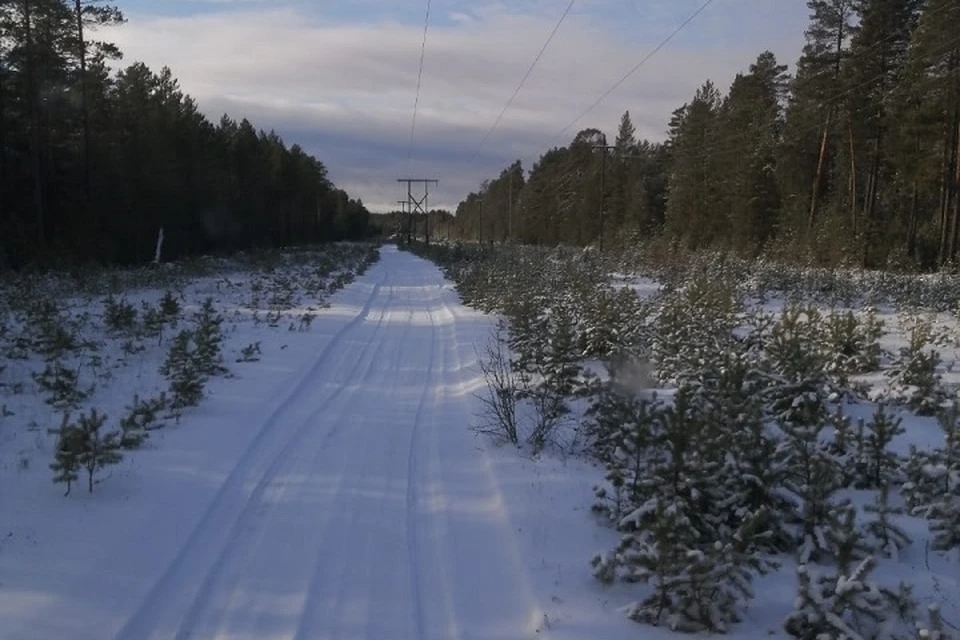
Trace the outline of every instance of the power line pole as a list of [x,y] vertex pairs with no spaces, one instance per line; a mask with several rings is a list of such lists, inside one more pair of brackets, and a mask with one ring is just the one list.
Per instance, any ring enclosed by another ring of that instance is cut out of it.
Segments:
[[603,253],[604,226],[605,210],[605,170],[607,151],[618,148],[614,145],[602,144],[592,145],[593,148],[602,150],[601,162],[600,185],[599,227],[599,251]]
[[[408,242],[412,242],[414,222],[417,214],[423,214],[425,221],[425,240],[428,245],[430,240],[429,229],[428,202],[430,185],[438,185],[440,181],[436,179],[414,178],[401,178],[396,181],[400,183],[406,183],[407,187],[408,217],[411,224],[408,227]],[[413,184],[422,184],[424,189],[422,197],[413,195]]]
[[514,173],[512,170],[509,175],[508,194],[508,214],[507,237],[508,241],[512,241],[512,211],[513,189],[513,177]]
[[479,210],[479,221],[478,225],[479,231],[479,243],[482,247],[483,241],[483,220],[482,216],[483,210],[483,199],[478,200]]
[[[600,144],[592,145],[593,149],[602,149],[600,183],[600,196],[599,219],[600,226],[599,233],[599,251],[603,252],[605,209],[605,168],[608,151],[617,149],[617,145]],[[630,155],[622,154],[617,156],[622,159],[638,159],[642,157],[636,154]]]

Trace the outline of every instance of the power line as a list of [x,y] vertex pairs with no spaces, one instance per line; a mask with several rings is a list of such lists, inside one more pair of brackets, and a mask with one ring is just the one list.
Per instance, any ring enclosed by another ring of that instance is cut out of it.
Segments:
[[408,170],[412,157],[413,143],[414,139],[421,86],[423,68],[424,64],[425,50],[429,21],[431,5],[431,0],[427,0],[420,56],[419,61],[419,68],[417,77],[416,92],[413,114],[408,145],[407,164]]
[[516,88],[506,103],[493,124],[483,137],[479,144],[471,162],[476,159],[487,140],[500,123],[506,112],[509,108],[530,76],[532,72],[540,60],[574,6],[576,0],[570,0],[564,11],[546,40],[540,49]]
[[707,0],[687,18],[651,51],[593,103],[559,132],[542,148],[541,152],[580,121],[593,110],[660,51],[709,6],[715,0]]

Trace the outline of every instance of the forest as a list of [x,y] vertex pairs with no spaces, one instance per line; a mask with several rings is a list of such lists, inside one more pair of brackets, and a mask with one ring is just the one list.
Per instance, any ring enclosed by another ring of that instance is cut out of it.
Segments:
[[140,62],[114,69],[123,56],[116,46],[97,39],[98,30],[125,22],[122,12],[113,5],[87,0],[0,0],[0,269],[73,264],[141,264],[154,258],[158,236],[163,231],[163,258],[174,258],[208,252],[286,246],[360,237],[368,233],[368,212],[362,203],[331,183],[325,165],[296,144],[288,146],[274,131],[257,130],[246,118],[239,121],[225,115],[216,124],[205,117],[196,101],[182,91],[169,68],[155,72]]
[[805,46],[792,74],[770,51],[761,53],[745,72],[737,74],[726,94],[709,79],[672,114],[664,142],[638,140],[628,112],[624,113],[613,143],[596,127],[580,131],[568,146],[547,150],[527,173],[517,160],[469,194],[457,207],[455,236],[464,239],[542,244],[611,245],[652,242],[672,251],[710,249],[830,266],[841,264],[874,268],[937,269],[955,263],[958,251],[960,194],[960,0],[809,0],[810,17]]

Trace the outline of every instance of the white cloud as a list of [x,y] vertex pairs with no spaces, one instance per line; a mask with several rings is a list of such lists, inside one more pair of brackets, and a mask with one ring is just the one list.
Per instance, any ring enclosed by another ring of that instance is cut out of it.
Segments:
[[[294,9],[235,10],[182,17],[132,16],[128,24],[110,34],[125,52],[127,61],[141,60],[156,68],[168,65],[205,112],[215,119],[225,110],[235,117],[249,117],[257,127],[279,130],[291,144],[297,141],[324,161],[336,183],[374,207],[392,206],[400,191],[394,180],[407,170],[407,148],[423,25],[391,23],[344,24],[327,21]],[[553,26],[557,16],[518,14],[502,5],[448,13],[450,20],[429,30],[412,170],[442,179],[434,204],[453,207],[466,192],[519,156],[529,168],[544,145],[653,46],[656,41],[631,41],[608,30],[601,21],[582,14],[570,17],[476,162],[469,164],[480,141]],[[708,76],[723,87],[767,47],[792,63],[798,43],[783,45],[777,31],[747,33],[739,46],[680,46],[665,49],[557,144],[566,144],[581,127],[598,126],[612,134],[623,111],[629,109],[641,136],[662,140],[670,112],[689,97]],[[771,0],[738,0],[742,3],[767,3]],[[703,29],[716,28],[715,23],[705,20]]]

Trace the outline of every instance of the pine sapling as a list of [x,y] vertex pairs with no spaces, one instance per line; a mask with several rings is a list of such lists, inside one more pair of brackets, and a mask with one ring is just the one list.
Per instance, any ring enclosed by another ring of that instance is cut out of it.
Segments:
[[221,352],[223,337],[221,326],[223,322],[222,316],[215,311],[213,305],[213,299],[208,297],[204,302],[200,310],[195,316],[195,328],[193,334],[193,338],[195,346],[194,357],[197,369],[200,374],[207,376],[212,376],[225,373],[226,369],[222,365],[222,359]]
[[198,368],[194,349],[192,348],[193,334],[187,330],[183,330],[176,336],[172,342],[165,361],[160,370],[161,374],[167,378],[170,384],[170,406],[178,421],[184,408],[197,405],[203,397],[204,385],[205,380]]
[[106,415],[100,415],[94,408],[89,415],[81,415],[77,427],[83,439],[83,448],[78,461],[87,470],[88,484],[88,492],[93,493],[94,480],[96,472],[109,465],[116,464],[122,460],[121,447],[121,434],[116,431],[102,434],[101,430],[106,421]]
[[901,419],[887,412],[884,405],[880,404],[876,409],[871,420],[866,425],[866,436],[863,443],[865,449],[861,454],[867,466],[867,477],[860,479],[867,483],[857,488],[880,488],[893,480],[900,467],[900,462],[897,456],[889,450],[889,446],[894,439],[905,432]]
[[881,488],[874,503],[863,507],[865,511],[874,515],[874,519],[866,523],[866,530],[868,535],[884,555],[888,558],[895,559],[899,558],[899,553],[913,542],[902,528],[893,521],[894,518],[905,515],[905,509],[890,504],[890,484],[884,484]]
[[81,466],[80,457],[83,451],[83,435],[77,427],[69,422],[69,414],[64,414],[58,436],[55,451],[55,459],[49,466],[55,473],[53,483],[66,483],[66,491],[64,496],[68,496],[72,487],[72,483],[78,480]]

